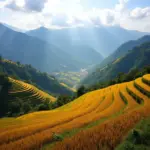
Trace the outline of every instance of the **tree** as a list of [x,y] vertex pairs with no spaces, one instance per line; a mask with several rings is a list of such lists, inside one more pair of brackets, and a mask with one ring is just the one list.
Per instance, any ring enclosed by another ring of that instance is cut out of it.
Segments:
[[50,101],[51,100],[47,99],[43,102],[45,103],[43,103],[38,106],[38,110],[40,111],[45,110],[49,110],[50,108]]
[[27,113],[32,109],[29,103],[27,102],[26,101],[23,105],[23,109],[24,113]]
[[20,66],[21,63],[18,61],[17,60],[17,64]]
[[78,88],[77,93],[77,97],[79,97],[86,93],[86,89],[85,86],[82,85],[82,86]]
[[2,60],[2,56],[0,54],[0,62]]

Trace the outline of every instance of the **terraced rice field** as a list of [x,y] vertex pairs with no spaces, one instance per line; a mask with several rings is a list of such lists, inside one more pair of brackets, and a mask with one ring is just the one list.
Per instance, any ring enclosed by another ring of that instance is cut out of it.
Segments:
[[10,60],[4,59],[3,58],[2,62],[7,63],[14,64],[15,65],[19,65],[17,63]]
[[27,100],[31,100],[35,101],[36,104],[39,101],[49,99],[51,101],[55,101],[55,98],[52,96],[40,90],[34,86],[30,84],[17,80],[15,80],[11,78],[8,79],[12,82],[12,87],[9,92],[9,96],[10,96],[12,100],[16,98],[20,98],[26,101]]
[[[150,114],[150,100],[149,96],[150,88],[149,84],[150,79],[150,75],[147,75],[142,78],[139,78],[134,81],[114,85],[103,89],[90,92],[80,97],[68,104],[54,110],[49,111],[37,112],[25,115],[17,118],[0,120],[0,150],[27,150],[40,149],[46,146],[46,149],[65,150],[77,150],[75,149],[90,150],[105,149],[110,150],[114,149],[121,141],[124,136],[141,118],[145,117]],[[71,130],[83,129],[78,132],[70,137],[63,140],[64,141],[59,142],[54,138],[55,134],[60,135],[67,132],[71,134]],[[29,87],[24,85],[27,88],[20,89],[20,93],[25,90],[29,90]],[[88,125],[92,128],[84,130]],[[8,121],[9,125],[5,126]],[[14,94],[12,90],[10,94]],[[52,147],[50,146],[55,143]]]

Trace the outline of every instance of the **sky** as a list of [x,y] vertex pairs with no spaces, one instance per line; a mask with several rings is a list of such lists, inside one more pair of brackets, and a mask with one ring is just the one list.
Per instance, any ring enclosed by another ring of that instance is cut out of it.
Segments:
[[150,32],[150,0],[0,0],[0,22],[5,23],[23,30],[29,30],[41,27],[42,26],[49,28],[53,28],[57,29],[73,27],[83,26],[120,26],[126,29],[142,31],[143,32]]

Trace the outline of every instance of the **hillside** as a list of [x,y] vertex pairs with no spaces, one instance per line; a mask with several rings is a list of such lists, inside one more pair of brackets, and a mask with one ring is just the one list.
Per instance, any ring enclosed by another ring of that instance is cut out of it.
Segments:
[[[52,102],[56,100],[53,96],[51,96],[48,94],[40,90],[34,86],[30,84],[17,80],[10,78],[9,79],[12,84],[11,90],[10,88],[9,91],[9,95],[11,98],[12,100],[14,96],[14,98],[16,98],[16,94],[18,98],[24,96],[26,96],[22,98],[25,100],[29,100],[30,98],[34,100],[38,100],[39,99],[45,101],[43,100],[49,99],[49,101],[53,101]],[[29,97],[27,96],[29,93]]]
[[9,80],[12,84],[12,85],[8,92],[8,103],[9,107],[8,114],[9,115],[16,113],[16,114],[21,112],[22,113],[28,113],[30,111],[35,111],[40,108],[38,108],[38,107],[45,102],[47,103],[49,100],[49,104],[51,102],[53,102],[57,99],[52,96],[46,93],[41,90],[40,90],[34,86],[24,82],[17,80],[15,80],[11,78],[9,78]]
[[59,95],[63,94],[67,95],[71,95],[73,92],[69,90],[60,84],[55,77],[45,73],[43,73],[37,70],[30,65],[23,65],[19,63],[21,62],[15,62],[4,59],[1,58],[0,63],[0,72],[1,72],[5,73],[14,78],[16,78],[20,80],[23,80],[29,83],[33,84],[41,89],[42,89],[47,92],[52,94],[53,95]]
[[98,82],[109,80],[115,78],[118,74],[119,73],[127,73],[131,70],[135,68],[141,68],[150,64],[150,42],[142,44],[138,47],[133,48],[131,51],[130,51],[124,56],[116,60],[110,64],[109,64],[103,68],[98,68],[93,72],[86,77],[82,82],[83,83],[88,85],[95,84]]
[[[86,27],[70,28],[60,29],[62,30],[48,29],[43,27],[27,32],[28,35],[32,36],[37,37],[50,43],[56,45],[64,51],[73,55],[75,50],[74,46],[79,48],[78,49],[82,50],[82,47],[85,46],[89,49],[93,49],[99,52],[102,56],[106,57],[116,50],[121,44],[130,40],[135,40],[143,36],[149,34],[136,31],[128,30],[122,28],[118,26],[112,26],[110,27],[102,26],[100,27]],[[100,59],[99,64],[100,62],[103,59]],[[77,53],[80,54],[80,52]]]
[[133,126],[142,119],[150,114],[150,97],[149,99],[150,88],[149,84],[150,80],[150,73],[140,78],[139,78],[134,81],[118,84],[99,90],[88,93],[82,96],[70,103],[54,110],[50,111],[41,112],[37,112],[29,114],[19,117],[16,119],[11,118],[1,119],[0,122],[0,149],[5,150],[9,149],[22,150],[26,149],[30,150],[35,149],[41,149],[70,150],[78,149],[89,150],[97,150],[97,148],[102,149],[112,150],[121,142],[123,138]]
[[135,47],[139,46],[143,43],[148,42],[150,42],[150,36],[148,35],[146,35],[141,38],[137,40],[135,40],[129,41],[123,44],[116,50],[110,55],[101,62],[99,66],[98,64],[98,67],[102,67],[101,68],[105,66],[106,66],[106,65],[111,63],[117,59],[121,58],[122,57],[127,54],[129,50],[131,50]]
[[0,74],[0,111],[0,117],[7,116],[16,116],[25,114],[29,112],[37,111],[41,109],[47,109],[51,102],[52,103],[56,101],[56,100],[57,99],[50,95],[34,86],[25,82],[13,79],[4,74]]
[[61,71],[76,71],[83,67],[85,67],[85,64],[77,61],[73,58],[67,53],[63,51],[59,48],[55,46],[37,38],[29,36],[26,34],[14,31],[8,28],[1,24],[0,25],[0,53],[4,58],[9,59],[15,61],[19,61],[23,64],[30,64],[37,69],[44,72]]

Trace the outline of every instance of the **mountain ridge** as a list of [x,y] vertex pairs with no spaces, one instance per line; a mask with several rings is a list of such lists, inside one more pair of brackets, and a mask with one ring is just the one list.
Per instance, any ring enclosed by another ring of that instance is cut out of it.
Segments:
[[131,40],[125,43],[120,46],[110,55],[106,58],[100,63],[99,67],[101,67],[101,68],[108,64],[113,62],[114,61],[118,58],[123,56],[128,53],[128,51],[132,49],[137,46],[138,46],[143,43],[146,42],[150,41],[150,35],[146,35],[142,37],[137,40]]
[[122,57],[119,59],[118,59],[112,63],[107,65],[103,68],[100,68],[102,67],[96,69],[91,73],[84,79],[83,79],[82,83],[88,85],[93,85],[97,83],[95,82],[100,82],[113,79],[114,78],[115,78],[118,73],[127,73],[131,70],[137,68],[135,69],[141,68],[145,66],[150,64],[150,59],[149,61],[150,55],[150,41],[144,43],[139,46],[135,47],[130,51]]
[[[5,58],[10,59],[14,61],[19,61],[24,64],[30,64],[34,66],[36,68],[42,71],[48,72],[57,71],[64,70],[62,71],[71,70],[77,70],[85,66],[84,64],[79,62],[75,60],[68,54],[64,52],[55,46],[49,44],[43,40],[41,40],[38,38],[29,36],[23,33],[14,31],[8,28],[1,24],[0,25],[0,54],[4,56]],[[65,66],[67,67],[62,67]]]
[[[26,34],[43,39],[48,42],[51,43],[56,44],[60,47],[65,51],[67,46],[68,47],[74,45],[86,45],[94,49],[99,52],[102,56],[107,56],[110,54],[122,44],[130,40],[135,40],[145,35],[146,34],[150,34],[150,33],[141,32],[132,30],[127,30],[118,26],[108,27],[100,26],[102,27],[78,27],[74,28],[56,29],[48,29],[44,27],[42,27],[26,32]],[[70,45],[68,44],[71,43]]]

